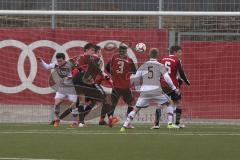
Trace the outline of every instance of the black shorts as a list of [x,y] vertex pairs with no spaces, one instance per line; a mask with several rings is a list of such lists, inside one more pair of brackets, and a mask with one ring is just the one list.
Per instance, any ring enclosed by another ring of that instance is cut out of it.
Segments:
[[131,103],[132,103],[134,99],[132,93],[130,89],[126,89],[114,88],[112,93],[112,97],[113,103],[115,102],[116,104],[121,96],[122,96],[125,103],[129,105],[131,105]]
[[174,92],[172,92],[167,95],[174,101],[182,100],[181,99],[181,94],[177,94]]
[[181,100],[181,94],[177,95],[179,94],[177,94],[173,91],[172,90],[170,87],[164,87],[162,88],[164,93],[168,95],[171,99],[172,101],[176,101]]
[[86,84],[82,81],[83,75],[84,77],[85,72],[82,71],[78,73],[73,79],[73,81],[77,95],[81,95],[81,94],[85,95],[86,99],[86,101],[88,101],[92,99],[95,100],[100,101],[104,101],[106,96],[104,90],[103,92],[103,88],[100,85],[96,84]]

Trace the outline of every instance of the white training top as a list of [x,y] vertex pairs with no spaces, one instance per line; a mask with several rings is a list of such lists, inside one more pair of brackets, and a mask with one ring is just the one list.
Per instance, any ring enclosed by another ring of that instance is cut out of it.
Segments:
[[[66,63],[62,66],[60,66],[55,62],[48,64],[46,63],[42,60],[41,64],[46,70],[53,69],[55,70],[58,76],[61,80],[58,82],[60,86],[68,85],[73,86],[72,77],[72,69],[73,65],[70,61],[66,61]],[[70,79],[62,79],[66,77],[67,77]],[[53,76],[55,75],[53,74],[52,74]]]
[[[177,89],[176,88],[173,83],[170,77],[167,72],[167,70],[164,65],[160,63],[155,59],[152,59],[151,57],[151,59],[140,66],[134,78],[134,83],[136,87],[136,89],[140,91],[142,95],[143,92],[147,94],[162,94],[162,90],[160,82],[160,77],[163,76],[166,81],[173,90]],[[142,80],[142,84],[141,82]]]

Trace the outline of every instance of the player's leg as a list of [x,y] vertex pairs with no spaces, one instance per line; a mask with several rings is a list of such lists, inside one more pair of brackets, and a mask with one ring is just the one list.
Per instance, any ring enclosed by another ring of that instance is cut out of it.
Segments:
[[160,121],[162,110],[160,107],[158,107],[155,112],[155,117],[154,126],[150,129],[159,129],[160,127]]
[[95,100],[88,98],[87,97],[85,101],[86,101],[85,109],[84,110],[84,117],[89,114],[93,107],[95,106],[96,102]]
[[[72,109],[71,108],[67,108],[60,116],[60,120],[64,119],[65,117],[69,115],[72,111]],[[79,108],[79,104],[80,102],[78,97],[76,104],[76,107]]]
[[114,114],[115,108],[118,103],[119,99],[120,99],[120,95],[118,89],[115,88],[114,87],[111,95],[112,109],[108,114],[108,116],[113,116]]
[[170,104],[170,100],[168,96],[166,94],[162,94],[162,95],[154,97],[153,99],[155,99],[159,102],[157,103],[163,107],[160,108],[164,108],[167,107],[167,121],[168,123],[167,128],[171,129],[172,128],[178,128],[178,126],[174,125],[173,126],[173,121],[174,107],[173,109],[172,105],[168,105]]
[[183,123],[182,125],[180,121],[181,121],[182,112],[182,108],[180,104],[182,103],[179,101],[176,102],[174,102],[174,103],[176,107],[175,114],[176,112],[176,119],[175,124],[179,126],[180,128],[184,128],[185,126]]
[[[126,89],[128,90],[123,90],[122,93],[123,98],[124,102],[128,105],[127,112],[126,116],[127,115],[132,111],[133,111],[134,105],[134,98],[132,93],[130,89]],[[129,129],[133,129],[135,127],[133,125],[129,124],[128,127]]]
[[109,127],[111,127],[115,124],[119,122],[119,118],[117,117],[112,116],[114,115],[114,112],[119,100],[121,95],[120,96],[120,91],[118,89],[114,88],[111,95],[111,100],[112,104],[109,106],[110,108],[108,113],[107,113],[109,120],[109,124],[108,122]]
[[123,98],[124,102],[128,105],[127,114],[127,115],[133,110],[134,102],[134,98],[132,93],[130,89],[126,89],[128,90],[123,90],[122,93]]
[[167,128],[170,129],[174,129],[174,128],[178,129],[179,127],[180,126],[176,125],[173,123],[174,109],[173,105],[169,104],[171,105],[167,105],[167,119],[168,123]]
[[80,109],[79,122],[79,127],[84,127],[85,123],[85,121],[84,121],[86,116],[88,115],[96,103],[95,102],[95,101],[89,98],[85,98],[85,103],[84,107],[78,108]]
[[149,105],[149,101],[150,99],[140,95],[140,96],[137,101],[136,106],[137,107],[134,107],[133,111],[131,111],[128,115],[126,120],[123,125],[123,126],[120,131],[125,131],[131,123],[136,115],[140,110],[142,108],[147,108]]
[[109,124],[111,128],[112,124],[112,117],[114,113],[115,106],[118,101],[118,99],[119,99],[117,95],[118,95],[115,89],[113,89],[111,94],[106,94],[106,98],[109,99],[108,102],[110,99],[110,103],[104,103],[102,108],[101,110],[101,114],[99,122],[99,125],[105,125],[107,124],[105,120],[104,120],[107,113],[110,122]]
[[60,106],[64,99],[66,95],[63,94],[59,92],[56,92],[54,106],[54,126],[55,128],[59,127],[60,123],[60,115],[59,117],[60,111]]
[[71,108],[67,108],[60,116],[60,120],[64,119],[64,118],[70,114],[72,110]]
[[84,116],[85,118],[84,113],[84,107],[86,102],[85,101],[86,98],[84,94],[80,94],[79,96],[78,94],[79,103],[77,107],[78,108],[79,116],[79,126],[83,126],[84,124]]
[[180,104],[181,104],[181,94],[179,95],[175,93],[172,93],[171,98],[173,102],[173,107],[177,109],[175,111],[176,115],[176,119],[175,124],[179,126],[181,128],[185,127],[182,125],[180,125],[180,123],[182,112],[182,108]]
[[[159,129],[160,127],[160,121],[162,113],[162,110],[160,106],[160,108],[158,107],[155,112],[155,116],[154,127],[153,125],[152,129]],[[170,97],[169,93],[173,92],[171,91],[173,90],[169,87],[164,87],[162,88],[163,92],[164,93],[168,95]]]
[[[106,116],[106,113],[104,109],[107,109],[104,106],[105,99],[106,97],[105,93],[100,85],[96,84],[90,84],[92,85],[85,84],[84,88],[85,100],[90,100],[89,102],[91,103],[86,104],[83,116],[89,113],[94,106],[96,102],[102,103],[102,111],[101,116],[104,112]],[[93,102],[95,103],[92,103]]]
[[68,99],[71,103],[69,107],[70,108],[72,109],[72,113],[71,111],[73,117],[73,121],[71,125],[70,126],[71,128],[75,128],[78,127],[78,114],[79,116],[78,108],[76,106],[77,98],[78,98],[76,94],[69,94],[67,95]]
[[100,125],[107,125],[107,122],[105,120],[106,115],[107,111],[106,112],[107,108],[106,110],[107,107],[103,105],[105,104],[103,104],[100,115],[99,124]]

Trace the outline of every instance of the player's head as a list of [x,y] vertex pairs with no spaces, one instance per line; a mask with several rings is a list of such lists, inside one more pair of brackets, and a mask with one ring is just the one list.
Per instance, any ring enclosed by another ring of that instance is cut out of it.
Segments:
[[177,46],[172,46],[170,49],[170,54],[173,55],[174,55],[181,59],[182,55],[182,48],[181,47],[176,45]]
[[150,55],[150,58],[156,59],[158,55],[159,52],[157,48],[151,48],[149,55]]
[[84,47],[83,49],[86,54],[94,54],[95,52],[95,45],[91,43],[87,43]]
[[123,44],[122,43],[119,47],[119,54],[122,55],[126,55],[127,53],[127,46]]
[[95,54],[99,55],[97,56],[100,57],[101,57],[101,47],[97,45],[95,47]]
[[59,66],[63,65],[65,62],[65,54],[63,53],[57,53],[56,56],[57,62]]

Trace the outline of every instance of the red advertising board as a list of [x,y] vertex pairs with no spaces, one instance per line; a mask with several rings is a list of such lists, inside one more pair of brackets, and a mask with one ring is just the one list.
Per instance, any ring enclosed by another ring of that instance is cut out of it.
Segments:
[[[161,53],[166,53],[168,42],[168,35],[165,30],[151,29],[147,30],[125,29],[58,29],[54,30],[48,29],[1,29],[0,32],[0,81],[2,92],[1,91],[0,102],[4,104],[51,104],[53,101],[53,95],[48,92],[49,81],[48,81],[50,73],[39,66],[36,62],[36,57],[38,56],[43,58],[46,62],[50,62],[53,57],[54,53],[58,51],[67,53],[71,57],[84,53],[83,52],[82,48],[86,42],[91,42],[95,44],[103,45],[109,42],[121,42],[130,43],[135,46],[138,42],[142,42],[146,43],[148,49],[152,47],[160,48]],[[139,54],[129,49],[131,56],[135,57],[135,62],[141,63],[148,58],[148,54]],[[114,53],[110,51],[106,52],[103,52],[104,61],[105,63],[111,58]]]
[[[39,66],[36,62],[36,56],[42,57],[46,62],[50,62],[55,52],[60,51],[66,52],[71,57],[83,53],[82,46],[87,42],[103,45],[111,41],[118,43],[123,41],[127,43],[131,42],[133,46],[140,41],[146,43],[148,49],[152,47],[158,48],[162,54],[167,54],[168,42],[168,33],[166,30],[152,29],[89,29],[58,29],[54,30],[48,29],[0,29],[0,83],[1,87],[0,98],[0,104],[52,104],[53,100],[53,93],[49,93],[48,87],[50,86],[48,81],[50,73]],[[183,60],[184,67],[191,83],[189,87],[183,86],[182,90],[183,96],[183,107],[185,116],[196,118],[238,119],[240,118],[240,92],[238,91],[240,87],[240,42],[200,42],[186,41],[181,43],[184,51]],[[133,51],[129,51],[130,55],[135,58],[135,62],[141,63],[148,59],[148,55],[136,53]],[[103,54],[105,64],[111,58],[114,53],[110,51]]]

